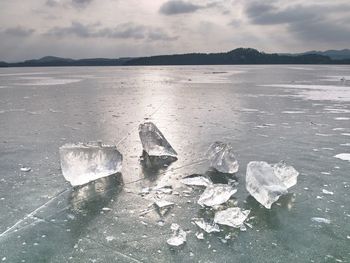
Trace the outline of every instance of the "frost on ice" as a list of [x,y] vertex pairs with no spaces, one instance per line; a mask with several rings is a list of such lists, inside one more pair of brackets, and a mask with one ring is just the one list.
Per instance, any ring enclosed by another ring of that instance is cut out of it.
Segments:
[[234,155],[232,146],[229,144],[221,142],[214,142],[209,148],[206,154],[207,157],[210,162],[210,166],[220,172],[225,173],[236,173],[238,170],[239,166],[237,161]]
[[115,146],[111,145],[104,145],[98,142],[93,142],[91,143],[65,144],[59,148],[60,159],[62,172],[66,180],[70,182],[72,186],[82,185],[94,180],[120,172],[122,167],[122,156]]
[[299,173],[292,167],[288,166],[283,163],[279,163],[272,166],[265,162],[255,161],[248,163],[247,167],[246,178],[246,188],[248,191],[256,200],[270,210],[272,204],[279,199],[280,196],[288,193],[288,188],[296,184]]
[[139,134],[143,148],[144,151],[150,156],[167,156],[176,157],[177,155],[176,151],[175,151],[169,143],[161,132],[156,126],[156,125],[151,122],[146,122],[144,123],[139,125]]
[[221,225],[225,225],[236,228],[240,228],[243,224],[244,222],[247,218],[250,212],[250,210],[243,210],[243,212],[240,208],[236,207],[232,207],[234,208],[228,208],[228,209],[216,212],[214,219],[214,222]]
[[171,226],[171,231],[172,229],[173,233],[172,237],[167,240],[167,244],[171,246],[177,247],[183,245],[186,241],[186,237],[187,235],[185,231],[181,229],[181,227],[177,224],[173,223]]
[[202,206],[214,206],[222,204],[228,201],[232,195],[236,193],[237,191],[238,190],[232,188],[232,186],[223,184],[214,184],[212,185],[208,185],[207,187],[200,197],[198,201],[198,204]]

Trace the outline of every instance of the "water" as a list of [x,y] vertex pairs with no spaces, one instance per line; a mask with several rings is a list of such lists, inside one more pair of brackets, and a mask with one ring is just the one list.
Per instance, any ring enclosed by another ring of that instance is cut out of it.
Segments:
[[[350,162],[333,156],[350,152],[349,142],[350,124],[350,82],[340,79],[350,75],[350,66],[261,66],[122,67],[32,68],[0,69],[0,258],[10,262],[163,262],[321,262],[350,262],[350,216],[349,199],[350,183],[349,172]],[[213,214],[196,204],[203,188],[191,188],[182,184],[180,178],[193,174],[213,175],[205,158],[205,152],[213,141],[231,142],[239,164],[237,193],[233,196],[239,207],[245,210],[251,210],[249,223],[253,226],[245,231],[227,229],[220,233],[204,234],[204,240],[197,240],[200,229],[190,221],[194,218],[212,218]],[[79,188],[72,188],[64,179],[60,170],[58,148],[65,143],[100,141],[109,144],[115,143],[124,157],[122,174],[104,178]],[[260,206],[245,190],[244,177],[247,163],[254,160],[274,163],[284,160],[299,171],[298,184],[289,189],[290,194],[282,198],[268,210]],[[178,160],[169,164],[150,167],[139,161],[143,149],[138,136],[138,125],[145,121],[153,121],[178,153]],[[148,206],[154,202],[154,193],[140,194],[142,189],[169,186],[174,190],[172,194],[165,194],[163,199],[176,204],[164,219]],[[172,252],[166,242],[172,236],[171,223],[176,223],[188,231],[186,245]],[[320,223],[311,218],[324,218],[329,224]],[[21,167],[30,167],[32,171],[22,172]],[[323,188],[334,195],[323,194]]]

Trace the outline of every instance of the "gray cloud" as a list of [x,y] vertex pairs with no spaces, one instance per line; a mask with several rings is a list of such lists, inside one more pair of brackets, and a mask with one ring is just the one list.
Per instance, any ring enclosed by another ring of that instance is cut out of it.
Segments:
[[59,5],[60,1],[58,0],[48,0],[44,3],[48,6],[53,7]]
[[95,25],[84,25],[78,22],[73,21],[70,26],[64,27],[54,27],[45,33],[45,35],[50,36],[62,37],[67,36],[75,36],[83,38],[87,38],[92,36],[93,31],[92,30],[94,29]]
[[171,36],[162,29],[157,27],[149,27],[132,23],[126,23],[120,24],[113,28],[107,27],[101,27],[100,23],[85,25],[75,21],[73,21],[70,26],[64,27],[55,27],[46,32],[45,35],[58,37],[73,36],[84,38],[94,38],[129,39],[138,39],[161,40],[168,41],[177,39],[177,36]]
[[88,5],[94,1],[95,0],[46,0],[45,4],[47,5],[45,6],[54,7],[61,6],[66,7],[71,5],[72,6],[76,8],[84,8],[88,6]]
[[177,40],[178,38],[178,36],[171,36],[165,32],[160,28],[152,28],[148,33],[148,38],[151,40],[158,41],[170,41]]
[[77,7],[85,7],[89,5],[93,0],[72,0],[73,5],[75,5]]
[[316,4],[312,5],[294,5],[284,8],[280,8],[270,3],[252,2],[246,6],[245,10],[248,17],[253,24],[262,25],[274,25],[285,24],[289,32],[301,39],[305,41],[323,41],[342,42],[350,40],[350,27],[342,23],[337,20],[335,20],[330,16],[335,14],[339,17],[345,14],[345,18],[350,15],[350,5],[320,5]]
[[161,6],[159,10],[160,13],[166,15],[173,15],[185,13],[192,13],[200,9],[204,8],[204,6],[192,4],[193,3],[183,1],[181,0],[170,0],[161,5]]
[[18,26],[16,27],[7,28],[7,29],[1,31],[1,33],[11,36],[18,37],[27,37],[32,35],[35,31],[34,29],[22,27],[23,26]]
[[272,4],[264,3],[254,3],[249,5],[246,9],[246,13],[253,23],[263,25],[268,25],[288,23],[292,23],[298,21],[298,22],[307,20],[311,20],[316,19],[318,15],[313,8],[305,7],[298,5],[286,8],[287,9],[279,9]]

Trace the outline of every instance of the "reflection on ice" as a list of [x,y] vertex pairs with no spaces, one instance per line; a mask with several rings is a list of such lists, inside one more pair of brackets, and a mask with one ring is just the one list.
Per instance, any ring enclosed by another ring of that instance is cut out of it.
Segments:
[[149,156],[144,150],[143,153],[140,159],[140,162],[144,176],[151,181],[152,181],[156,180],[159,174],[167,169],[171,164],[172,163],[178,159],[176,157],[168,156]]
[[123,184],[122,174],[118,173],[107,177],[100,178],[83,186],[79,186],[71,190],[71,194],[69,198],[69,202],[71,207],[70,210],[76,215],[81,214],[82,216],[98,214],[102,209],[106,210],[106,207],[112,198],[122,190]]

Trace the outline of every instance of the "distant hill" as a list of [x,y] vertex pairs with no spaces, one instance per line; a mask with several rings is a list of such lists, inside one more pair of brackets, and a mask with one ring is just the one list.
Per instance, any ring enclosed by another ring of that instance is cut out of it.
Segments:
[[4,62],[0,62],[0,67],[39,67],[62,66],[118,66],[123,65],[127,61],[132,58],[121,58],[115,59],[101,58],[79,59],[76,60],[74,59],[57,57],[53,56],[46,56],[39,59],[27,60],[22,62],[8,63]]
[[240,48],[224,53],[211,53],[207,54],[203,53],[181,54],[177,55],[170,55],[156,56],[137,58],[127,61],[126,61],[124,65],[213,65],[220,64],[224,65],[235,64],[350,64],[350,60],[333,60],[327,56],[315,54],[291,55],[270,54],[264,53],[252,48]]
[[[312,51],[301,54],[269,54],[250,48],[238,48],[231,51],[222,53],[196,53],[154,56],[134,58],[125,58],[111,59],[105,58],[75,59],[47,56],[39,59],[29,60],[13,63],[0,62],[0,67],[13,67],[68,66],[121,66],[150,65],[220,65],[243,64],[350,64],[350,57],[343,59],[339,57],[346,55],[350,50],[335,51],[337,50],[329,50],[324,52]],[[333,55],[324,55],[327,53]]]
[[314,51],[309,51],[301,53],[289,54],[279,54],[282,55],[289,55],[294,56],[310,54],[314,54],[326,56],[330,57],[332,59],[339,60],[346,59],[350,59],[350,49],[344,49],[342,50],[334,50],[318,51],[312,50]]

